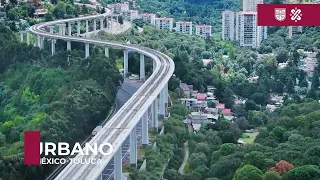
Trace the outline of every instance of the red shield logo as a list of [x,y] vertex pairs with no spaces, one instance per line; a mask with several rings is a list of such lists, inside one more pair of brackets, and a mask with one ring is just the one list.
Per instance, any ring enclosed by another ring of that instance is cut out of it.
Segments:
[[286,18],[286,8],[275,8],[275,19],[279,21],[284,21]]

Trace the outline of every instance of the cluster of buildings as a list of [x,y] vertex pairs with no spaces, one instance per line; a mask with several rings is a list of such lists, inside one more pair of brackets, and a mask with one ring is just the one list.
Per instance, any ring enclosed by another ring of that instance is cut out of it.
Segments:
[[228,10],[222,12],[222,39],[226,41],[238,41],[241,47],[259,48],[261,41],[267,38],[267,26],[257,26],[257,4],[263,4],[263,0],[243,0],[243,11],[237,12],[232,11]]
[[[232,11],[228,10],[222,12],[222,39],[226,41],[235,41],[239,42],[240,46],[244,47],[257,48],[260,46],[262,40],[267,39],[267,26],[257,26],[257,4],[263,4],[263,0],[243,0],[243,11],[237,12]],[[302,32],[302,26],[288,26],[288,37],[291,38],[298,34]]]
[[175,22],[175,28],[174,25],[174,18],[161,17],[161,18],[156,17],[156,14],[148,13],[140,14],[138,10],[130,10],[129,7],[129,2],[125,2],[123,3],[110,4],[109,7],[110,8],[112,13],[122,15],[125,20],[132,21],[136,19],[142,19],[143,21],[155,26],[158,29],[167,29],[171,31],[174,30],[181,33],[191,35],[193,34],[198,35],[202,37],[207,38],[212,36],[212,26],[210,25],[195,25],[195,32],[193,32],[193,23],[191,22],[181,21]]
[[[181,97],[180,99],[181,103],[192,110],[191,114],[188,115],[185,120],[185,123],[192,125],[195,130],[201,127],[202,124],[214,123],[219,120],[219,118],[223,116],[226,120],[231,120],[235,117],[232,114],[231,109],[226,108],[224,104],[218,101],[214,96],[214,92],[215,88],[208,86],[208,92],[204,93],[200,93],[196,90],[193,90],[193,86],[185,83],[180,83]],[[243,101],[238,103],[244,103]],[[212,104],[216,104],[213,107]]]

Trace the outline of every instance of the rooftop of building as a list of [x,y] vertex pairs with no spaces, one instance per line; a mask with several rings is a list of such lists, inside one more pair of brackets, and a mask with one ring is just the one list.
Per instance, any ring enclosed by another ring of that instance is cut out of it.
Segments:
[[147,13],[144,13],[139,15],[143,16],[155,16],[157,14]]
[[227,10],[223,11],[223,13],[233,13],[235,12],[230,10]]
[[222,114],[226,115],[230,115],[231,113],[231,109],[224,108],[222,111]]
[[154,18],[157,20],[173,20],[173,18],[162,17],[160,18]]
[[192,24],[192,22],[184,21],[179,21],[175,23],[184,24]]
[[125,10],[121,12],[131,12],[129,13],[133,12],[138,13],[138,10]]
[[216,106],[217,109],[224,109],[225,108],[225,104],[221,103],[217,103]]
[[120,3],[108,4],[111,6],[120,6],[129,5],[129,3],[127,2],[123,2],[125,3]]
[[257,14],[257,11],[240,11],[240,14],[255,15]]
[[189,91],[190,90],[187,84],[185,83],[180,83],[180,88],[184,91]]
[[213,27],[211,25],[207,25],[203,24],[204,25],[194,25],[197,27]]
[[181,101],[197,101],[197,99],[193,98],[180,98]]
[[207,94],[201,93],[197,93],[196,97],[198,101],[199,100],[205,100],[207,96],[205,95]]

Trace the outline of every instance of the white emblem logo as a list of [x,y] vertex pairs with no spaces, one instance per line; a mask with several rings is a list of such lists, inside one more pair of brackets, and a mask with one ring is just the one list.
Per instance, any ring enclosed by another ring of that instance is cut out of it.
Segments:
[[279,21],[282,21],[286,19],[286,9],[284,8],[275,8],[275,19]]
[[300,20],[301,20],[301,15],[302,17],[301,10],[296,7],[296,8],[291,10],[291,15],[290,13],[291,19],[292,20],[296,22]]

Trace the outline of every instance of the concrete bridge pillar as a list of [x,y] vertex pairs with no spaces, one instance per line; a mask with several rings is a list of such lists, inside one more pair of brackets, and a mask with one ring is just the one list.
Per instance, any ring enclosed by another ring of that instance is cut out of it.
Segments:
[[159,110],[159,116],[161,120],[163,120],[165,116],[165,96],[166,98],[165,92],[165,88],[163,88],[160,93],[160,97]]
[[95,35],[96,33],[96,19],[93,19],[93,29]]
[[89,50],[89,44],[85,44],[85,58],[88,58],[89,56],[89,52],[90,48]]
[[55,39],[51,39],[51,48],[52,56],[55,52]]
[[89,23],[87,19],[86,21],[86,37],[88,37],[89,27]]
[[110,16],[110,25],[109,23],[110,29],[112,29],[113,21],[113,16]]
[[128,69],[128,50],[126,49],[124,49],[124,77],[128,77],[129,76]]
[[[53,34],[54,28],[54,26],[48,26],[50,33],[51,34]],[[60,26],[59,29],[60,31]]]
[[72,22],[69,22],[68,25],[68,35],[71,36],[72,34]]
[[144,55],[142,54],[140,54],[140,79],[141,81],[145,81],[145,64]]
[[61,24],[57,25],[59,26],[59,35],[63,35],[63,28]]
[[147,110],[142,117],[142,145],[143,147],[147,147],[149,143],[148,128],[148,110]]
[[122,152],[121,152],[122,150],[121,145],[118,150],[116,152],[114,156],[114,179],[117,180],[123,180],[122,177]]
[[27,31],[27,38],[26,36],[27,40],[27,45],[30,45],[30,33],[31,32]]
[[158,99],[156,98],[153,103],[152,106],[152,128],[154,132],[158,132]]
[[23,42],[24,40],[24,31],[22,31],[18,32],[20,33],[20,41]]
[[41,49],[45,48],[44,47],[44,45],[45,37],[41,37]]
[[71,51],[71,41],[67,41],[67,51]]
[[165,103],[167,105],[165,105],[167,108],[168,104],[169,99],[168,101],[169,97],[168,87],[168,83],[166,83],[165,88]]
[[109,48],[107,47],[105,47],[105,56],[108,57],[109,57]]
[[37,47],[37,36],[35,35],[34,47]]
[[109,16],[106,16],[106,29],[109,29]]
[[137,168],[137,140],[136,131],[136,127],[134,127],[131,132],[130,135],[130,163],[131,167],[136,168]]
[[100,30],[103,30],[104,26],[104,18],[100,18]]
[[79,36],[80,35],[80,31],[81,21],[77,21],[77,35]]
[[38,46],[41,50],[41,39],[40,35],[37,35],[37,48]]
[[66,24],[62,24],[62,35],[65,35],[66,33]]

